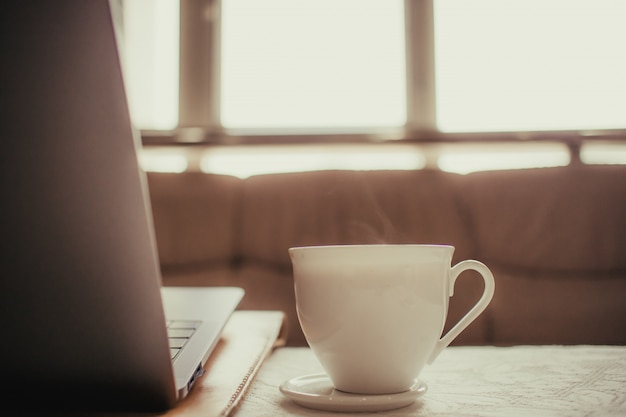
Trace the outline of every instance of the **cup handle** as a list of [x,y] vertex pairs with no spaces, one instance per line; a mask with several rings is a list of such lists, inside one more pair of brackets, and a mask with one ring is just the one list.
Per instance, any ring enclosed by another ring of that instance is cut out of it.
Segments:
[[454,286],[457,279],[462,272],[468,270],[475,270],[481,275],[484,281],[484,290],[482,296],[478,301],[455,326],[450,329],[436,344],[428,360],[428,364],[431,364],[441,352],[446,347],[471,323],[485,310],[494,295],[495,283],[493,275],[486,265],[478,261],[472,260],[465,260],[457,264],[451,268],[450,277],[449,297],[452,297],[454,293]]

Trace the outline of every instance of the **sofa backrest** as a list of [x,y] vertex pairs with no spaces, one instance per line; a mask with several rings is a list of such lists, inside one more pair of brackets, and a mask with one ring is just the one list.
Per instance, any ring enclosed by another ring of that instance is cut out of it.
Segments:
[[487,262],[529,270],[602,272],[614,270],[626,270],[626,167],[622,166],[581,166],[473,173],[463,178],[464,185],[460,194],[469,213],[470,226],[477,255]]
[[245,180],[241,222],[241,254],[244,259],[289,266],[287,248],[295,246],[370,243],[425,243],[450,244],[456,247],[455,258],[465,258],[470,256],[472,244],[466,226],[465,213],[459,205],[458,187],[460,178],[456,175],[435,171],[328,171],[267,175],[252,177]]
[[148,183],[156,232],[157,243],[161,266],[165,269],[204,266],[214,263],[230,264],[235,256],[238,238],[237,232],[240,212],[242,181],[232,176],[210,175],[199,172],[171,173],[162,173],[148,172]]
[[[622,301],[626,290],[626,166],[573,166],[568,167],[486,172],[461,175],[432,170],[408,171],[328,171],[263,175],[245,179],[192,172],[180,174],[148,174],[161,265],[171,285],[241,285],[247,289],[246,302],[250,308],[283,309],[289,313],[294,344],[305,342],[297,325],[288,248],[293,246],[368,243],[429,243],[450,244],[456,247],[454,262],[474,258],[487,264],[496,277],[496,295],[485,313],[455,341],[462,344],[579,343],[626,344],[626,304]],[[451,300],[447,328],[465,314],[482,292],[482,282],[471,270],[455,285],[455,295]]]
[[626,305],[623,298],[626,293],[626,166],[589,166],[581,165],[555,168],[474,173],[465,177],[462,196],[468,211],[477,256],[491,268],[496,278],[496,294],[486,314],[486,341],[499,344],[574,344],[587,343],[626,344]]

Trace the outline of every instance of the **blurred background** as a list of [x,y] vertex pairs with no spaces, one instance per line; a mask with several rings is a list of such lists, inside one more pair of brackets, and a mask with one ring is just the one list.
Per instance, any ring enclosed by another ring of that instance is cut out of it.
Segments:
[[598,164],[625,164],[626,156],[626,3],[618,0],[114,0],[120,2],[119,23],[132,117],[143,141],[142,164],[147,171],[181,172],[191,170],[232,175],[242,178],[261,173],[335,169],[398,169],[415,170],[431,167],[457,173],[514,168],[561,166],[573,163]]
[[[475,258],[488,264],[497,280],[496,294],[487,311],[454,342],[460,344],[625,344],[626,223],[626,2],[617,0],[116,0],[119,6],[117,16],[133,120],[142,137],[141,165],[147,170],[164,285],[237,285],[247,290],[242,309],[277,309],[287,312],[291,345],[306,345],[296,314],[288,247],[328,244],[373,243],[444,243],[456,246],[454,262]],[[482,281],[470,273],[455,286],[446,326],[457,322],[481,294]]]

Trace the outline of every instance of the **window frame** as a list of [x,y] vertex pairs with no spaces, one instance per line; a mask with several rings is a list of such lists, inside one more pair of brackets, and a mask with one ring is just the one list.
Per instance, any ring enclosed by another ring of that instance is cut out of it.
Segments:
[[574,156],[578,155],[583,142],[597,140],[626,140],[626,129],[611,129],[589,130],[449,133],[438,131],[436,123],[434,9],[433,0],[405,0],[407,115],[406,125],[401,129],[383,129],[361,133],[343,133],[334,131],[299,132],[291,130],[229,130],[220,126],[220,26],[221,0],[180,0],[179,124],[177,128],[169,131],[153,130],[140,131],[143,145],[240,145],[334,143],[369,143],[392,142],[404,143],[461,142],[512,142],[554,141],[567,143]]

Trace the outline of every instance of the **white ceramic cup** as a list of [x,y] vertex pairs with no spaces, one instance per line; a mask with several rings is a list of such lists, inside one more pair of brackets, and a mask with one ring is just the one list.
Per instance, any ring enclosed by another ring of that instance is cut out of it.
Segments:
[[[337,390],[362,394],[388,394],[406,391],[414,384],[426,363],[430,364],[444,348],[484,311],[493,296],[495,285],[493,275],[485,265],[475,260],[467,260],[451,266],[454,247],[441,245],[347,245],[343,246],[315,246],[290,248],[289,252],[293,267],[297,314],[307,341]],[[479,300],[458,323],[441,338],[448,310],[449,299],[453,294],[455,281],[461,272],[472,269],[479,272],[484,280],[484,292]]]

